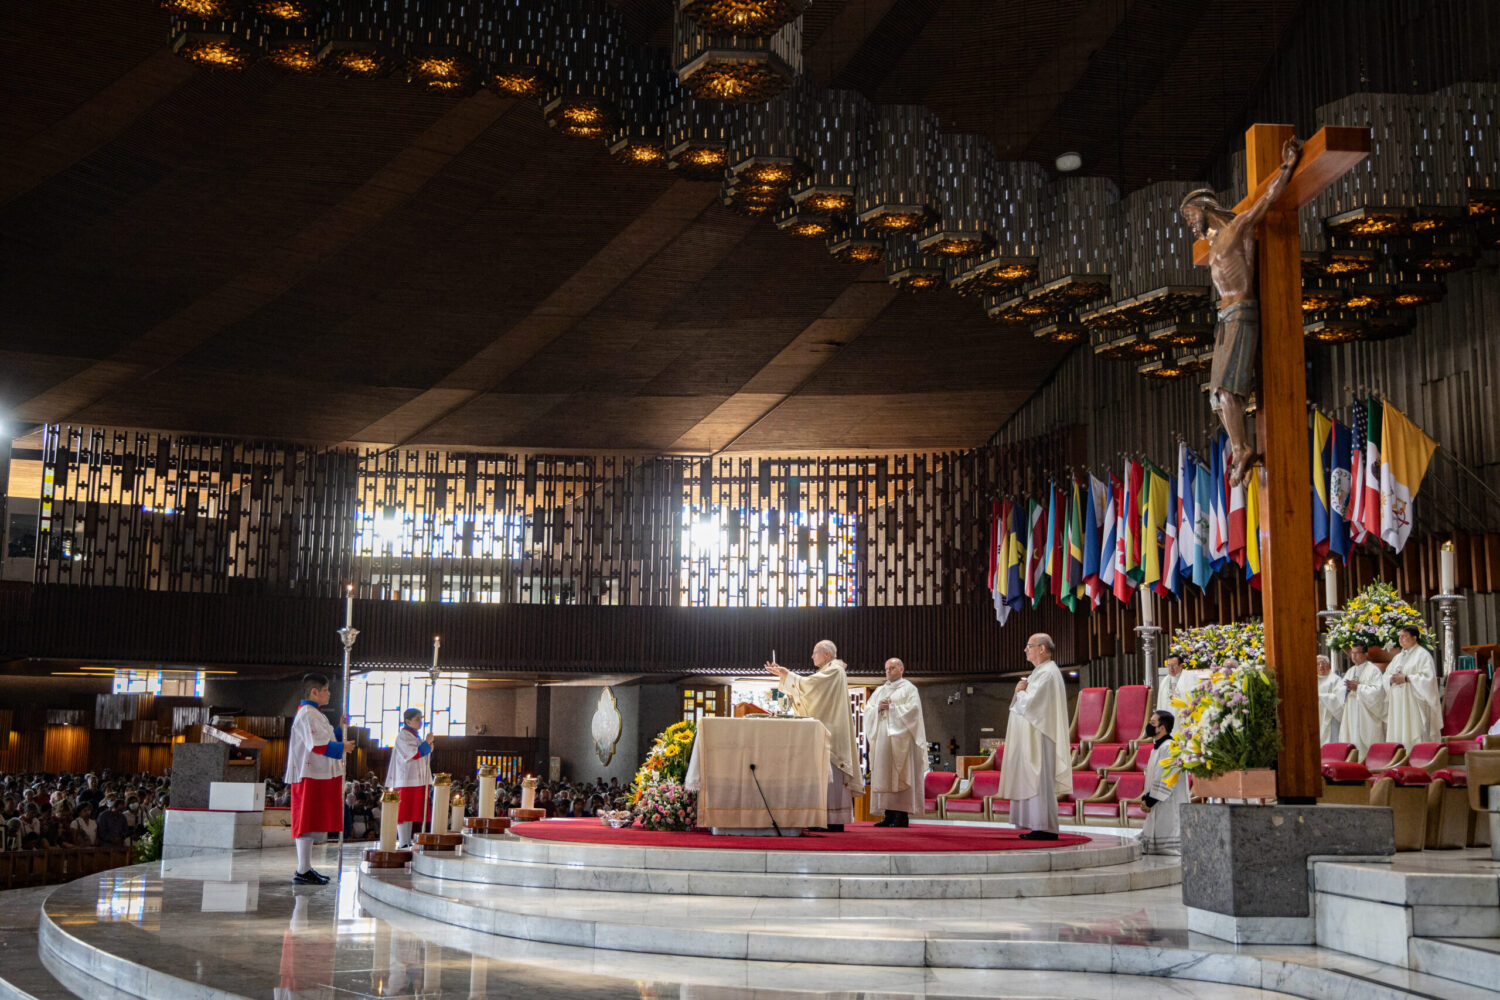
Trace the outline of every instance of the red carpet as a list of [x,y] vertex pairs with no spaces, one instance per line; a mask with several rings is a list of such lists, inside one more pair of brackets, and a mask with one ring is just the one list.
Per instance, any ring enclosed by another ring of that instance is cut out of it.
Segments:
[[1072,846],[1087,843],[1091,838],[1062,833],[1057,841],[1030,841],[1020,839],[1020,832],[1011,828],[987,828],[950,826],[914,826],[902,829],[878,828],[871,823],[848,824],[844,833],[807,834],[796,838],[715,836],[707,832],[653,832],[634,827],[614,831],[593,818],[575,818],[513,824],[510,832],[524,837],[559,842],[682,848],[863,852],[963,852],[1041,849]]

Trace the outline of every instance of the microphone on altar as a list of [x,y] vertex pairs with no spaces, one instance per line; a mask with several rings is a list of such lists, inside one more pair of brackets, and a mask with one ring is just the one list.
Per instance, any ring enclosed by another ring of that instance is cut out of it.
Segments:
[[777,836],[780,837],[784,835],[772,812],[756,774],[757,765],[752,761],[748,766],[762,800]]

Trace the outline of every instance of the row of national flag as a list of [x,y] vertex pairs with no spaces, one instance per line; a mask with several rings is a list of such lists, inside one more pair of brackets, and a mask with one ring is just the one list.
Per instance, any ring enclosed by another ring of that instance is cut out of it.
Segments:
[[[1231,565],[1259,590],[1261,569],[1259,536],[1261,503],[1257,475],[1238,487],[1230,484],[1231,453],[1227,436],[1220,430],[1206,457],[1180,442],[1174,468],[1165,471],[1150,461],[1126,460],[1118,475],[1050,482],[1043,497],[997,500],[993,506],[988,580],[998,620],[1003,624],[1011,612],[1050,600],[1071,612],[1099,606],[1110,596],[1127,604],[1138,586],[1147,585],[1155,594],[1180,597],[1187,586],[1205,591],[1214,575]],[[1311,430],[1314,545],[1320,557],[1347,556],[1350,546],[1372,536],[1400,550],[1411,530],[1410,508],[1436,444],[1387,403],[1372,400],[1356,402],[1353,432],[1317,413]]]
[[1314,412],[1311,435],[1314,546],[1320,560],[1333,555],[1346,560],[1352,545],[1370,540],[1384,543],[1399,553],[1409,537],[1412,525],[1411,501],[1416,496],[1437,443],[1410,422],[1407,416],[1388,402],[1371,398],[1354,402],[1353,430],[1319,412]]

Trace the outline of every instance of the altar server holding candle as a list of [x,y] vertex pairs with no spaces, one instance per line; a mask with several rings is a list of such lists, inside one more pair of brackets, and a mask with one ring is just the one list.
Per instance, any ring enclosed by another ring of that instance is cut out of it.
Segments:
[[329,683],[325,674],[309,673],[302,680],[303,696],[288,737],[285,781],[291,788],[291,827],[297,854],[297,868],[292,881],[301,885],[323,885],[330,880],[312,869],[310,860],[311,848],[317,836],[341,831],[343,819],[342,786],[342,761],[344,750],[341,730],[332,725],[321,710],[330,699]]
[[408,708],[403,714],[403,724],[397,734],[390,758],[386,787],[398,791],[400,795],[398,818],[399,849],[411,848],[414,825],[422,822],[426,814],[426,799],[428,786],[433,782],[429,756],[433,749],[431,741],[423,738],[420,732],[423,717],[420,709]]

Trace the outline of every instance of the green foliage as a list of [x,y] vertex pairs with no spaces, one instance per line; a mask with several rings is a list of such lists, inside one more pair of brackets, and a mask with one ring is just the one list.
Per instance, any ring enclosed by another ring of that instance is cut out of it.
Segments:
[[149,863],[161,860],[165,817],[164,811],[148,820],[144,834],[135,842],[133,849],[133,859],[135,863]]

